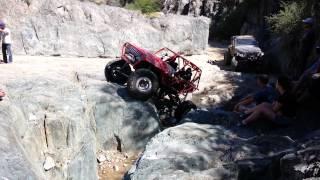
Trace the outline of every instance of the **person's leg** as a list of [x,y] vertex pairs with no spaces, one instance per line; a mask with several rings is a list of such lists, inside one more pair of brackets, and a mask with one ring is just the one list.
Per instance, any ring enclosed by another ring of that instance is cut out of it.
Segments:
[[7,63],[7,59],[6,46],[5,44],[2,44],[2,49],[3,59],[4,63]]
[[250,110],[256,107],[257,105],[254,103],[250,103],[252,104],[244,105],[240,105],[238,108],[238,112],[243,113],[245,113]]
[[260,120],[258,119],[264,118],[270,120],[274,119],[276,117],[276,113],[273,111],[272,106],[273,105],[266,103],[264,103],[254,108],[254,111],[245,119],[241,122],[244,124],[248,124],[255,121]]
[[7,44],[6,48],[7,50],[8,59],[8,63],[12,63],[13,59],[12,61],[12,53],[11,44]]
[[271,104],[267,103],[263,103],[261,104],[260,104],[256,106],[252,107],[254,108],[250,108],[244,112],[246,113],[244,114],[250,114],[256,111],[257,110],[262,108],[263,107],[267,106],[268,107],[273,106]]

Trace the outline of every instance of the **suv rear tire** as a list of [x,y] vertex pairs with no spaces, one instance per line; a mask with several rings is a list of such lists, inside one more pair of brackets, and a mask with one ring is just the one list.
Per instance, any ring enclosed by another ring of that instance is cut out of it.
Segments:
[[231,62],[232,58],[229,49],[228,51],[224,53],[224,57],[225,65],[229,66],[230,64],[231,66]]
[[152,97],[155,94],[159,87],[159,83],[157,75],[155,73],[148,69],[139,69],[132,73],[128,80],[127,85],[128,92],[130,96],[137,99],[145,101]]
[[116,60],[107,64],[105,68],[105,77],[107,81],[118,84],[123,85],[127,82],[128,78],[128,77],[131,73],[131,69],[129,65],[126,61],[122,60]]

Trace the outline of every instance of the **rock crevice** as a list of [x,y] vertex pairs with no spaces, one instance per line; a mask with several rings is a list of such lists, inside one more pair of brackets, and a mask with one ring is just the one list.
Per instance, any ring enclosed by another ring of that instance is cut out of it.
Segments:
[[[0,149],[0,162],[5,168],[0,170],[1,176],[11,179],[98,179],[96,152],[100,150],[117,150],[123,153],[134,153],[142,151],[147,141],[154,135],[159,132],[158,118],[153,107],[146,103],[131,101],[125,90],[121,91],[121,87],[110,84],[105,81],[103,75],[103,67],[108,62],[103,61],[92,64],[89,60],[70,64],[66,61],[52,63],[49,67],[45,61],[38,62],[34,62],[28,67],[26,60],[25,68],[37,69],[37,71],[17,71],[13,69],[21,67],[21,64],[14,64],[0,71],[0,79],[8,79],[1,85],[6,91],[8,96],[0,104],[0,128],[4,132],[1,136],[0,141],[5,147]],[[50,69],[42,69],[44,73],[40,76],[41,67]],[[143,129],[145,133],[140,133]]]

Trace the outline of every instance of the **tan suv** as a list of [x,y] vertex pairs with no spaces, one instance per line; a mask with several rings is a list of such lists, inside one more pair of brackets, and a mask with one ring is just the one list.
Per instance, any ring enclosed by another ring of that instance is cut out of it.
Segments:
[[249,35],[244,35],[242,36],[233,36],[231,39],[231,43],[228,47],[228,51],[225,53],[224,57],[226,64],[226,65],[230,65],[234,66],[236,71],[250,71],[261,65],[262,61],[261,59],[264,55],[257,41],[253,36]]

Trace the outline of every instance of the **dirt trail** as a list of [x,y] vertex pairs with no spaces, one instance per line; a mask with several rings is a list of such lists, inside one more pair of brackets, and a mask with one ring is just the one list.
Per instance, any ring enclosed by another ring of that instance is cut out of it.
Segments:
[[227,49],[227,45],[225,45],[218,43],[214,42],[209,44],[207,50],[206,49],[206,54],[208,55],[210,60],[213,60],[217,62],[222,62],[224,57],[224,53],[225,53]]
[[138,159],[139,153],[133,154],[125,154],[121,153],[118,151],[106,151],[102,153],[106,156],[106,161],[99,163],[98,166],[99,179],[102,180],[121,180],[126,172],[130,169],[136,160]]
[[191,96],[187,97],[190,99],[199,107],[218,107],[224,104],[229,101],[231,102],[236,101],[242,96],[248,93],[253,91],[256,86],[252,75],[235,72],[232,71],[232,67],[228,66],[225,66],[224,59],[224,54],[228,46],[217,43],[213,43],[208,46],[206,54],[202,55],[198,55],[187,57],[189,59],[198,66],[202,69],[202,74],[199,85],[199,91],[194,92]]

